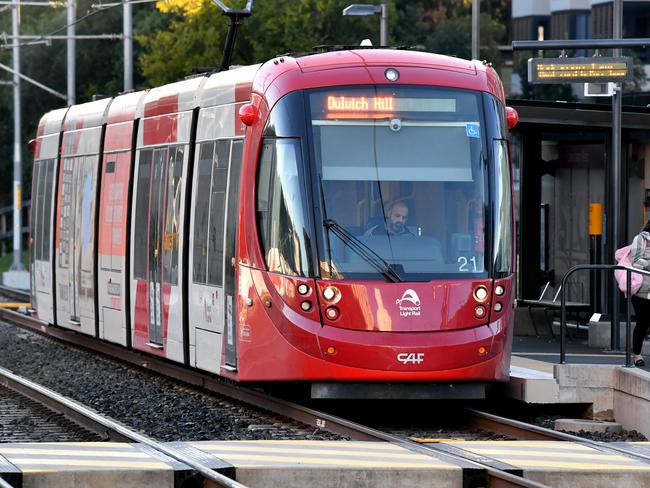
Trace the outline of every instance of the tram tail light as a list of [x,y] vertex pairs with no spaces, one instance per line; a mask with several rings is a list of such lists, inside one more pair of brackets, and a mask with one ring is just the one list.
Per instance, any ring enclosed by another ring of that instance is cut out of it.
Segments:
[[325,311],[325,316],[326,316],[328,320],[333,321],[338,319],[340,315],[340,312],[338,308],[333,306],[329,306]]
[[485,307],[481,305],[479,305],[475,307],[474,312],[475,316],[479,319],[481,319],[485,318],[487,311]]

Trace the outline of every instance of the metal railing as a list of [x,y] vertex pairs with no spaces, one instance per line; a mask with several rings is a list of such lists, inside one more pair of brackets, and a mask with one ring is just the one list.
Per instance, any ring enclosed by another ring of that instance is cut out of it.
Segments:
[[[566,361],[566,289],[565,285],[567,280],[570,275],[577,271],[584,270],[613,270],[626,270],[626,334],[625,339],[626,367],[631,367],[630,337],[631,331],[631,274],[635,273],[650,276],[650,272],[643,270],[620,265],[602,264],[586,264],[571,267],[565,274],[562,279],[561,286],[561,311],[560,334],[560,363],[565,365]],[[612,334],[620,335],[620,328],[616,326],[618,322],[617,318],[618,310],[611,312]]]

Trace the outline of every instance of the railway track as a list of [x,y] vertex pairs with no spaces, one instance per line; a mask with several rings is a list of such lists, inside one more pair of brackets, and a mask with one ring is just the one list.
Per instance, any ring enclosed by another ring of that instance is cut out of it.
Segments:
[[[179,367],[170,363],[97,340],[80,334],[54,327],[49,327],[32,317],[8,310],[0,309],[0,318],[26,329],[61,340],[69,344],[112,356],[138,367],[144,368],[227,397],[238,400],[306,424],[360,441],[377,441],[393,443],[411,451],[441,459],[454,464],[463,466],[466,471],[475,472],[478,479],[474,487],[485,486],[542,488],[543,485],[492,467],[485,463],[446,452],[434,446],[425,446],[413,441],[329,414],[261,393],[257,391],[226,383],[203,373]],[[72,402],[75,407],[58,407],[50,405],[52,409],[62,408],[76,421],[91,428],[96,429],[112,439],[133,442],[141,442],[142,436],[108,419],[88,419],[76,402]],[[157,446],[163,446],[145,437],[144,443],[152,442]],[[24,383],[20,382],[15,388],[22,388]],[[163,450],[165,454],[178,458]],[[48,403],[53,400],[44,398]]]
[[246,486],[204,466],[193,458],[172,447],[158,442],[108,418],[93,411],[73,400],[66,398],[51,390],[19,376],[3,368],[0,368],[0,383],[6,387],[17,392],[62,414],[90,430],[115,441],[126,442],[133,442],[145,445],[194,469],[212,486],[222,488],[246,488]]
[[[48,326],[30,316],[0,308],[0,318],[26,329],[58,339],[63,342],[115,357],[129,364],[155,372],[180,381],[269,411],[311,426],[356,440],[389,442],[414,452],[435,457],[464,467],[466,471],[476,471],[478,478],[485,477],[485,486],[518,486],[539,488],[543,485],[494,467],[487,459],[483,462],[475,456],[465,457],[438,446],[434,443],[423,444],[386,432],[284,400],[250,389],[227,383],[204,373],[188,369],[151,357],[63,329]],[[578,442],[603,448],[602,444],[569,434],[560,432],[478,411],[472,409],[468,426],[507,435],[518,439],[535,440],[557,440]],[[105,436],[118,440],[127,440],[131,442],[141,442],[134,437],[119,430],[112,430],[112,424],[102,422],[95,425],[90,424],[87,428],[98,429]],[[613,446],[605,448],[650,463],[650,457]],[[76,417],[80,413],[75,409],[66,412],[77,422],[86,425],[87,420]],[[484,486],[480,481],[472,487]]]
[[29,293],[25,292],[25,291],[2,285],[0,285],[0,296],[7,298],[9,300],[13,300],[17,302],[26,303],[30,302],[30,297]]

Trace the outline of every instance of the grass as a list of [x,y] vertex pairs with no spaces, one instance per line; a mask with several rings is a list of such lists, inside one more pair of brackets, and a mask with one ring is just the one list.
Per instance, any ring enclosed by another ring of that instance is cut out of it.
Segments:
[[[0,273],[8,271],[13,263],[13,252],[0,256]],[[22,260],[25,270],[29,270],[29,253],[26,249],[22,253]]]

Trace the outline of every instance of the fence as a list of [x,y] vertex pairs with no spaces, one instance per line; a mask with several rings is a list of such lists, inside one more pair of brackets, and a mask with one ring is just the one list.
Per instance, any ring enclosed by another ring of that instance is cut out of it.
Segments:
[[[4,256],[9,252],[13,252],[13,213],[14,207],[12,206],[0,207],[0,256]],[[26,238],[29,234],[29,212],[31,205],[31,201],[22,201],[21,215],[22,219],[22,230],[23,242],[26,242]],[[24,245],[22,249],[27,249]]]
[[[566,302],[565,285],[567,280],[570,275],[577,271],[583,270],[600,271],[608,270],[612,271],[617,270],[625,270],[627,283],[626,294],[626,332],[625,341],[626,367],[631,367],[631,361],[630,341],[631,333],[631,274],[636,273],[650,276],[650,272],[638,269],[620,265],[602,264],[594,264],[590,265],[580,265],[574,266],[568,270],[562,279],[561,292],[561,311],[560,334],[560,363],[565,365],[566,347]],[[612,334],[618,335],[620,332],[618,325],[618,310],[614,313],[611,313]]]

